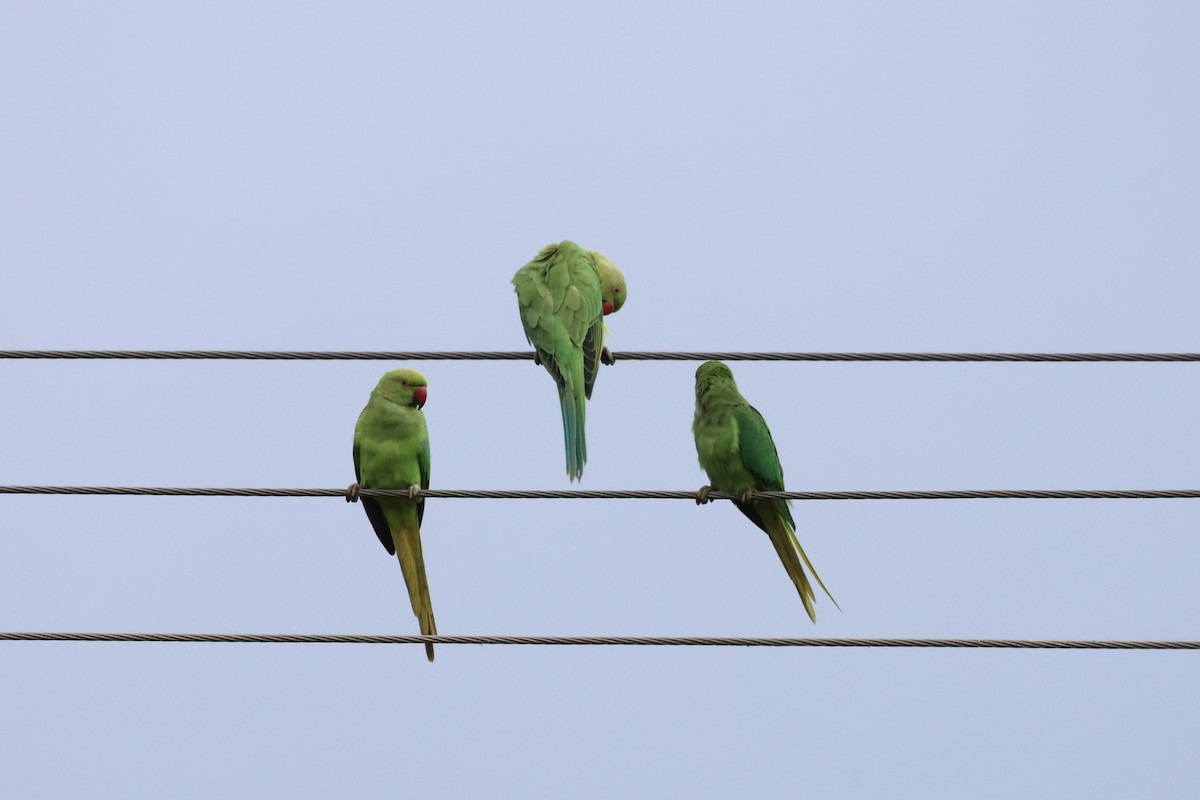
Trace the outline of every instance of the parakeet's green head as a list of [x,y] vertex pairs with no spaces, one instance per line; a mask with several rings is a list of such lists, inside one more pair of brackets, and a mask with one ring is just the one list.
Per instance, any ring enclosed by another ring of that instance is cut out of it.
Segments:
[[626,284],[623,274],[607,258],[597,251],[590,251],[600,279],[603,314],[607,315],[620,310],[626,299]]
[[397,369],[384,373],[373,393],[384,399],[399,405],[420,408],[424,407],[427,397],[427,383],[425,377],[419,372],[409,369]]
[[737,392],[736,384],[730,368],[721,361],[708,361],[701,365],[695,373],[695,388],[697,400],[714,390]]

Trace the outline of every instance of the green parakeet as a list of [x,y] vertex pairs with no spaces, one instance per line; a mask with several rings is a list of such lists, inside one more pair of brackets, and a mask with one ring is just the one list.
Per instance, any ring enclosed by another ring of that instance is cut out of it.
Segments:
[[[420,373],[409,369],[396,369],[383,375],[359,417],[354,431],[353,456],[357,484],[350,488],[355,497],[357,487],[380,489],[410,489],[410,498],[386,497],[362,497],[361,502],[378,538],[389,553],[398,557],[407,588],[412,609],[419,622],[421,635],[437,635],[423,557],[420,532],[425,503],[416,497],[417,490],[428,488],[430,473],[430,448],[425,419],[421,409],[427,400],[427,381]],[[426,643],[426,654],[429,661],[434,661],[433,645]]]
[[560,399],[566,454],[566,471],[572,481],[580,479],[587,456],[585,430],[586,402],[591,396],[600,360],[613,363],[604,346],[604,316],[620,309],[625,302],[626,288],[624,276],[610,261],[598,252],[585,250],[570,240],[543,247],[533,260],[517,271],[512,280],[518,299],[521,320],[527,339],[535,349],[537,358],[555,380]]
[[831,600],[837,605],[806,556],[795,535],[795,525],[787,501],[775,499],[751,500],[747,490],[784,491],[783,472],[772,437],[763,417],[739,392],[729,367],[718,361],[709,361],[700,366],[695,375],[696,409],[692,428],[700,464],[708,475],[712,486],[704,486],[698,494],[697,503],[708,502],[708,493],[713,490],[742,495],[742,499],[733,501],[736,507],[768,535],[789,576],[795,585],[810,618],[815,624],[814,593],[801,562],[806,565]]

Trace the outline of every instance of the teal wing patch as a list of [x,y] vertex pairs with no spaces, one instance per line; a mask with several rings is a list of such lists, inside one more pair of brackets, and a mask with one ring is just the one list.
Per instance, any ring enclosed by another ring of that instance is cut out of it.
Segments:
[[[776,447],[765,420],[758,410],[748,404],[737,409],[734,415],[738,428],[739,453],[744,466],[755,477],[755,488],[767,491],[784,491],[783,473]],[[786,501],[773,501],[774,505],[788,524],[794,526],[794,521]],[[743,509],[761,528],[763,523]]]
[[771,491],[780,491],[784,490],[782,469],[774,442],[763,416],[753,407],[748,404],[737,409],[734,414],[738,427],[738,436],[739,450],[743,464],[756,478],[756,488]]
[[600,357],[603,347],[604,329],[603,314],[592,325],[583,344],[583,357],[585,388],[585,396],[590,400],[596,379],[600,362]]

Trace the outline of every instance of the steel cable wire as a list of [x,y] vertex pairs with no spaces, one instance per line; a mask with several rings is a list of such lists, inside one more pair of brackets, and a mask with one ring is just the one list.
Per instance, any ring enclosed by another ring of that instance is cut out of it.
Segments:
[[[680,352],[658,351],[624,351],[613,354],[617,361],[702,361],[711,360],[736,361],[945,362],[1200,362],[1200,353],[1012,353],[962,352],[732,352],[716,351]],[[479,361],[532,361],[533,351],[264,351],[242,350],[0,350],[0,359],[137,360],[373,360],[395,361],[428,360]]]
[[[934,500],[989,499],[1200,499],[1200,490],[1193,489],[1143,490],[984,490],[898,491],[755,491],[753,497],[759,499],[787,499],[801,501],[834,500]],[[0,487],[0,494],[25,495],[192,496],[209,497],[347,497],[347,490],[335,488],[250,488],[6,485]],[[502,490],[425,489],[417,493],[420,497],[440,499],[654,499],[695,500],[698,492],[691,490]],[[358,489],[358,495],[368,497],[410,497],[408,489],[363,489]],[[712,491],[708,498],[730,500],[739,499],[742,495]]]
[[269,634],[185,633],[0,632],[0,641],[53,642],[113,642],[343,644],[394,644],[560,646],[689,646],[712,647],[792,647],[1045,649],[1068,650],[1200,650],[1200,641],[1180,640],[1043,640],[964,638],[801,638],[668,636],[436,635]]

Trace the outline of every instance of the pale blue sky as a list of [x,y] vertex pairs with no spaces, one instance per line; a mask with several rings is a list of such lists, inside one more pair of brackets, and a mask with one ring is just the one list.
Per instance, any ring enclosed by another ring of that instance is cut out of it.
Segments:
[[[614,349],[1196,351],[1200,284],[1200,11],[1194,3],[495,4],[5,2],[0,8],[0,338],[10,348],[523,349],[510,276],[547,241],[569,238],[606,253],[628,275],[630,302],[611,322]],[[0,644],[0,794],[7,796],[718,797],[808,793],[815,797],[1184,796],[1197,790],[1198,657],[1185,653],[441,647],[432,666],[417,647],[71,644]],[[726,503],[430,501],[423,531],[433,598],[442,633],[1200,638],[1200,504],[1187,501],[812,503],[796,506],[800,539],[845,613],[820,600],[813,627],[765,538]],[[1198,488],[1197,365],[733,364],[743,392],[770,422],[791,489]],[[0,630],[414,633],[399,568],[378,544],[361,509],[338,500],[0,497]],[[0,362],[0,484],[343,486],[350,482],[352,425],[386,363]],[[533,364],[425,362],[435,488],[564,488],[561,428],[551,380]],[[693,363],[625,363],[603,370],[590,408],[586,488],[696,488],[704,482],[690,437]]]

